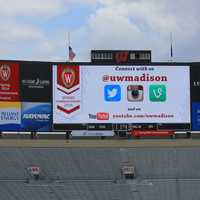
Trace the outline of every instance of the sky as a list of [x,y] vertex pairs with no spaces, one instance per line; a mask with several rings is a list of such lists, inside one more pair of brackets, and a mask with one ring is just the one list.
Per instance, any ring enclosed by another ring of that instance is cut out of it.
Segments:
[[[118,50],[152,50],[152,61],[158,62],[169,61],[170,57],[170,50],[171,40],[173,47],[174,61],[181,62],[200,61],[200,18],[199,16],[200,0],[191,0],[189,1],[183,0],[95,0],[0,0],[0,59],[23,60],[54,61],[67,61],[68,57],[68,47],[69,43],[68,36],[70,32],[70,44],[76,54],[74,61],[90,61],[90,51],[95,49]],[[169,38],[172,33],[172,40]]]

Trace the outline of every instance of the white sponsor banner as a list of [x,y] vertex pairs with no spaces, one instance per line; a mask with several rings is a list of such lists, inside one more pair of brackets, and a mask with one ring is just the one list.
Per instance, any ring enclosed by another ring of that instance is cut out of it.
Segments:
[[[54,113],[53,122],[65,124],[70,123],[190,123],[190,79],[189,66],[80,66],[80,89],[81,87],[80,100],[81,110],[73,116],[67,117],[59,113],[55,105],[59,97],[56,84],[54,84],[54,96],[53,100],[54,104]],[[56,77],[56,67],[54,67],[54,77]]]
[[100,136],[114,136],[114,132],[112,131],[72,131],[71,134],[73,137],[86,136],[90,137],[91,136],[95,137]]

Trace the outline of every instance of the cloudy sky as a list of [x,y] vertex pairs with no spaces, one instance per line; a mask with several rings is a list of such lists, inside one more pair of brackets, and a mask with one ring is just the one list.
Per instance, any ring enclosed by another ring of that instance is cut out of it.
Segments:
[[66,61],[68,53],[68,32],[70,32],[70,41],[73,49],[77,55],[74,61],[90,61],[90,49],[131,49],[148,49],[152,50],[152,57],[153,61],[168,61],[170,54],[170,34],[172,31],[174,59],[176,61],[200,61],[200,21],[199,12],[200,4],[199,0],[192,0],[188,1],[184,0],[96,0],[0,0],[0,59],[38,60],[47,61]]

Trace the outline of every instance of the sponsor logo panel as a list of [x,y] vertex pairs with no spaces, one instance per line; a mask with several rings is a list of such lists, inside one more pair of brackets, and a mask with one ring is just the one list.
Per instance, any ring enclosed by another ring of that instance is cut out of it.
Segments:
[[20,130],[21,122],[21,103],[19,102],[0,102],[0,130],[3,131],[16,131]]
[[19,65],[16,63],[14,63],[0,62],[0,101],[19,101]]
[[52,77],[51,65],[44,63],[23,63],[21,66],[21,96],[22,102],[50,102],[52,97],[52,83],[51,85]]
[[22,105],[22,130],[25,131],[49,131],[51,130],[52,116],[51,107],[51,103],[38,103],[32,102],[34,103],[28,102],[23,102]]
[[192,105],[192,130],[195,131],[199,131],[200,129],[200,102],[193,102]]

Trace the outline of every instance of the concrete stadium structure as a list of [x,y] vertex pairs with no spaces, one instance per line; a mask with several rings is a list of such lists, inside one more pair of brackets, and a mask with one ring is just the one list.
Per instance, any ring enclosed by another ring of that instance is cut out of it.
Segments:
[[[42,143],[37,145],[37,141],[30,141],[27,143],[20,139],[20,145],[12,140],[12,144],[5,140],[0,140],[0,200],[7,200],[67,200],[132,200],[185,200],[189,199],[196,200],[200,200],[200,158],[199,160],[200,151],[199,140],[188,140],[187,144],[181,139],[176,141],[172,146],[173,140],[165,140],[163,147],[159,146],[162,142],[148,141],[132,141],[127,144],[128,140],[112,141],[113,146],[107,140],[103,146],[104,141],[95,141],[102,143],[101,147],[97,145],[90,140],[86,146],[86,141],[70,141],[72,143],[58,146],[58,140],[56,145],[42,145]],[[136,171],[136,175],[135,179],[126,179],[121,176],[120,167],[122,162],[128,162],[135,166]],[[41,175],[39,180],[35,180],[30,177],[26,169],[31,166],[39,166],[41,169]]]

